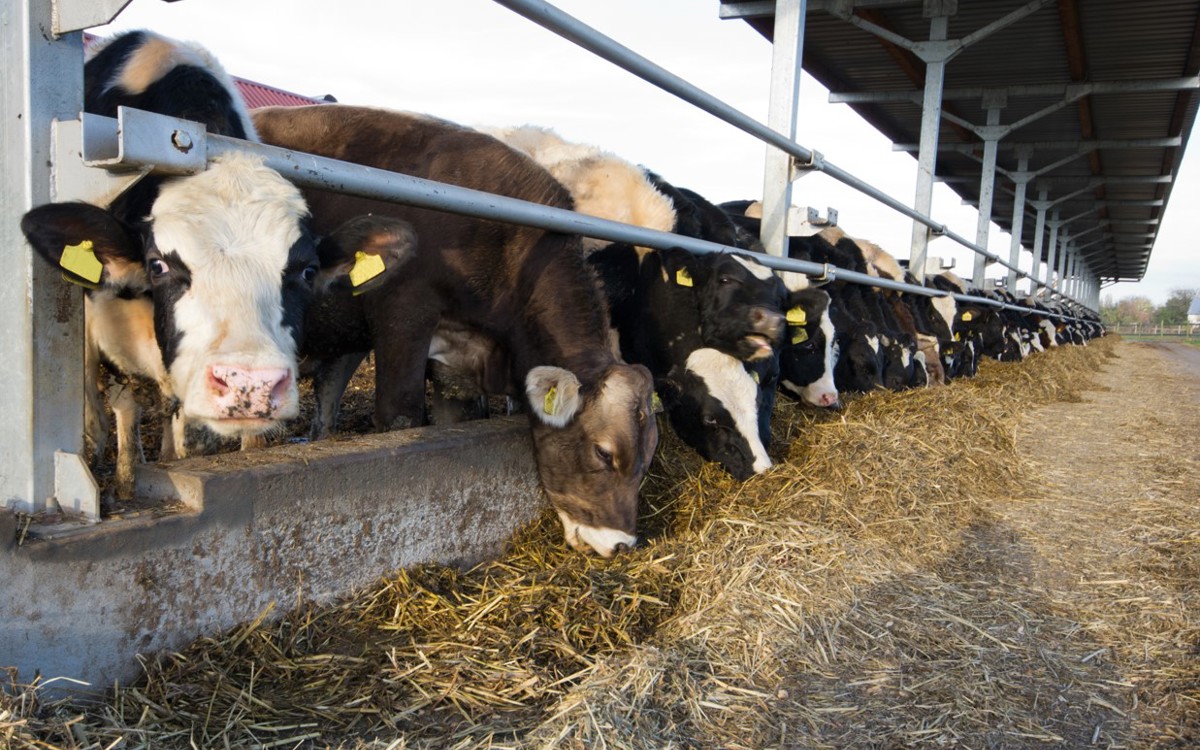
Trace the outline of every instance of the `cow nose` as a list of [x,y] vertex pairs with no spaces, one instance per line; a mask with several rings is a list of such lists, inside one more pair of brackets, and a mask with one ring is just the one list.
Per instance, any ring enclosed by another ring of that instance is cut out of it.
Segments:
[[289,368],[243,368],[238,366],[214,364],[208,368],[207,379],[210,399],[220,417],[228,419],[272,419],[286,399],[292,383],[292,375]]
[[839,406],[839,395],[835,392],[827,392],[820,395],[819,400],[819,404],[821,407],[832,408]]
[[756,331],[766,333],[773,337],[778,336],[782,331],[784,321],[784,317],[779,311],[761,306],[757,306],[751,309],[750,317],[753,328]]

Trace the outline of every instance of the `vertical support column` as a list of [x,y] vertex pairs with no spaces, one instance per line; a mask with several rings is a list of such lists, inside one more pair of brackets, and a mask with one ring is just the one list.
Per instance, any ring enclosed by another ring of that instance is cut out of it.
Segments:
[[1012,175],[1015,185],[1015,192],[1012,219],[1009,264],[1014,267],[1008,270],[1006,289],[1015,293],[1017,278],[1017,273],[1015,269],[1019,264],[1027,186],[1031,176],[1028,171],[1029,161],[1033,151],[1028,146],[1020,146],[1015,150],[1018,158],[1018,171]]
[[[942,56],[935,59],[926,60],[925,78],[916,192],[914,202],[914,210],[928,217],[932,212],[932,192],[934,184],[945,73],[948,57]],[[930,230],[924,223],[914,220],[912,231],[909,268],[919,284],[923,282]],[[944,11],[953,9],[953,3],[947,9],[927,0],[924,14],[930,18],[930,42],[946,41],[949,16]]]
[[1046,223],[1046,213],[1048,209],[1048,189],[1040,187],[1038,200],[1035,204],[1036,214],[1034,241],[1032,252],[1033,258],[1029,294],[1036,294],[1038,282],[1041,277],[1042,249]]
[[[987,109],[987,124],[988,130],[984,131],[984,148],[980,184],[979,213],[977,225],[976,244],[987,250],[990,237],[991,218],[994,198],[995,178],[999,135],[995,132],[999,125],[1001,108],[1006,105],[1007,94],[993,93],[985,97],[983,104]],[[983,289],[987,261],[984,255],[976,254],[974,258],[972,284],[977,288]]]
[[1060,215],[1060,211],[1055,208],[1048,223],[1050,230],[1048,242],[1048,254],[1046,268],[1046,283],[1048,293],[1053,290],[1053,286],[1055,279],[1056,267],[1058,252],[1058,233],[1061,226]]
[[1055,285],[1055,289],[1060,295],[1065,294],[1066,263],[1069,252],[1071,242],[1071,238],[1064,231],[1061,241],[1061,247],[1057,272],[1058,276]]
[[[767,126],[795,142],[800,80],[801,76],[807,0],[776,0],[771,87]],[[784,258],[787,254],[787,216],[791,201],[793,173],[791,156],[768,144],[764,172],[763,207],[761,238],[767,253]]]
[[82,107],[83,34],[75,32],[56,40],[47,37],[53,25],[51,0],[9,0],[0,7],[0,47],[4,52],[0,106],[0,154],[4,154],[0,177],[0,279],[0,319],[5,329],[0,341],[0,408],[7,426],[0,438],[0,506],[30,512],[42,510],[56,493],[56,452],[81,453],[83,431],[82,302],[80,289],[62,283],[59,272],[34,258],[19,229],[20,216],[30,207],[51,201],[52,122],[56,119],[76,119]]

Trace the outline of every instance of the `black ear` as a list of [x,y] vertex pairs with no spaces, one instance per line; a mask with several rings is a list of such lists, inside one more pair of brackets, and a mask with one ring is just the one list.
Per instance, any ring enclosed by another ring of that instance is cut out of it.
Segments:
[[655,380],[655,393],[658,397],[665,411],[671,411],[679,405],[682,393],[682,387],[679,382],[671,376],[676,372],[673,368],[672,374]]
[[319,242],[317,249],[321,269],[316,288],[324,292],[332,288],[348,289],[357,295],[383,286],[385,281],[393,277],[397,270],[415,257],[417,242],[415,231],[409,223],[398,219],[368,214],[349,220]]
[[132,283],[147,283],[144,268],[144,250],[140,239],[124,225],[106,211],[90,204],[79,202],[45,204],[31,210],[21,218],[21,229],[30,244],[43,259],[63,270],[64,279],[93,288],[101,285],[126,286]]
[[695,255],[685,249],[676,247],[658,251],[663,271],[667,281],[681,287],[693,287],[696,282],[695,278],[700,266]]

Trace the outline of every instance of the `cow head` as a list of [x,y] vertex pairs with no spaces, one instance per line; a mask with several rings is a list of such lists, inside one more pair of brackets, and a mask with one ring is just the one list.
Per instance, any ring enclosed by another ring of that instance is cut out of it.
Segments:
[[532,368],[524,378],[529,402],[535,451],[542,483],[563,524],[566,541],[577,550],[590,547],[605,558],[635,545],[639,487],[657,446],[658,434],[652,406],[653,384],[649,371],[642,366],[617,363],[610,366],[590,389],[584,387],[574,373],[561,367],[541,366]]
[[785,316],[786,330],[780,356],[780,384],[790,394],[813,406],[824,408],[839,408],[839,396],[833,375],[835,332],[829,311],[830,295],[821,289],[804,288],[789,293],[787,311]]
[[769,269],[746,256],[722,253],[694,254],[678,249],[662,252],[663,269],[669,281],[695,287],[701,320],[701,337],[705,346],[714,348],[748,362],[770,358],[775,355],[784,327],[783,307],[786,294],[783,284]]
[[839,321],[833,356],[835,381],[839,390],[844,391],[864,393],[883,387],[883,358],[880,338],[873,325],[869,321],[847,320],[845,326]]
[[165,371],[185,417],[195,419],[222,435],[255,435],[298,414],[296,350],[306,308],[317,289],[348,273],[353,263],[331,250],[319,258],[316,241],[306,229],[307,208],[298,190],[259,160],[233,154],[214,163],[204,173],[163,181],[147,218],[136,227],[128,227],[107,211],[84,203],[49,204],[31,210],[22,218],[22,230],[39,255],[63,269],[65,278],[92,287],[92,294],[151,297],[154,309],[154,331]]
[[656,385],[670,423],[681,439],[708,460],[718,462],[740,482],[771,467],[771,462],[765,447],[760,409],[764,396],[763,387],[773,389],[773,383],[762,385],[762,375],[751,374],[740,360],[712,348],[700,348],[690,354],[684,367],[676,367]]

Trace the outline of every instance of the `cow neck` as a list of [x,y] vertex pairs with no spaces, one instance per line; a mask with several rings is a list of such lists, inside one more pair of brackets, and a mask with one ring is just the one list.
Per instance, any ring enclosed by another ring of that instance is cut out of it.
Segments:
[[517,287],[525,301],[518,324],[512,332],[514,340],[514,365],[521,380],[532,367],[547,365],[562,367],[572,371],[586,390],[599,382],[607,370],[617,361],[609,347],[608,310],[592,273],[586,268],[573,243],[568,243],[566,248],[547,240],[556,237],[548,234],[531,252],[522,265]]

